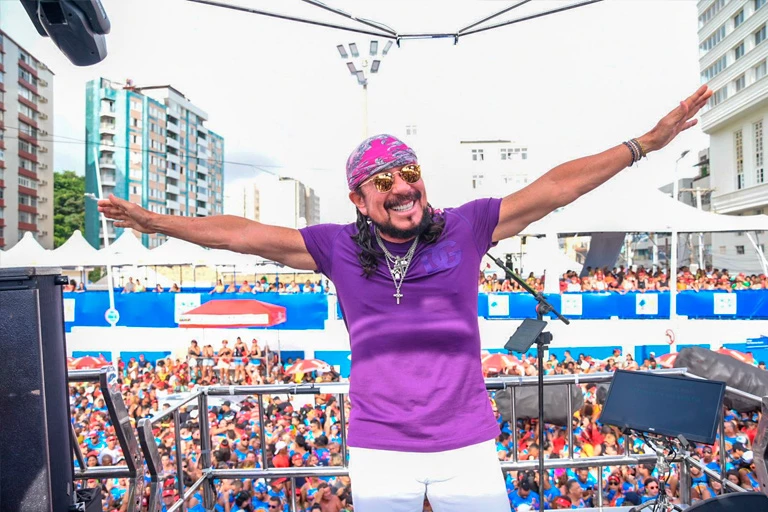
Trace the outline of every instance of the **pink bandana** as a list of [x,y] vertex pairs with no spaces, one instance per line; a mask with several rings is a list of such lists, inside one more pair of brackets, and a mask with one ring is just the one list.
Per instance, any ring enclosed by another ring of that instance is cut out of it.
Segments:
[[349,157],[346,166],[346,173],[349,189],[354,191],[365,181],[372,176],[380,172],[397,167],[417,163],[416,153],[402,141],[391,135],[382,134],[371,137],[360,144]]

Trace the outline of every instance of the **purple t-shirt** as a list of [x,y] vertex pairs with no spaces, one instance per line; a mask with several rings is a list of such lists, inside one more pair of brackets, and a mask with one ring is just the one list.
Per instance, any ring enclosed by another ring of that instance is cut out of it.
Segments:
[[[326,224],[311,226],[301,230],[307,248],[321,272],[334,282],[350,337],[352,357],[350,380],[351,411],[348,444],[354,447],[415,452],[432,452],[456,449],[496,438],[499,432],[484,384],[480,357],[481,347],[479,332],[477,283],[482,256],[492,244],[492,234],[498,222],[501,199],[480,199],[445,211],[445,229],[437,241],[431,244],[419,243],[401,289],[402,297],[399,306],[394,296],[395,286],[382,257],[374,274],[366,279],[357,257],[358,249],[351,237],[357,231],[354,224],[342,225]],[[404,256],[413,242],[394,244],[385,241],[387,249],[394,255]]]

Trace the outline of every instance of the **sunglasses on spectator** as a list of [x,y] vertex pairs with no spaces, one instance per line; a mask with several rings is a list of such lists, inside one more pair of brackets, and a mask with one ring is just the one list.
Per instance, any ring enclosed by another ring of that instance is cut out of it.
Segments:
[[270,509],[277,509],[280,508],[276,505],[273,505],[271,504],[267,507]]
[[396,174],[399,174],[400,176],[406,183],[413,184],[417,182],[421,179],[421,170],[419,165],[415,164],[411,164],[402,167],[399,171],[390,172],[390,171],[380,173],[365,181],[359,186],[362,186],[372,181],[378,192],[383,193],[387,193],[393,188]]
[[651,490],[658,489],[658,486],[654,485],[653,486],[650,485],[646,487]]
[[613,481],[611,482],[609,482],[609,486],[618,486],[619,484],[619,482]]

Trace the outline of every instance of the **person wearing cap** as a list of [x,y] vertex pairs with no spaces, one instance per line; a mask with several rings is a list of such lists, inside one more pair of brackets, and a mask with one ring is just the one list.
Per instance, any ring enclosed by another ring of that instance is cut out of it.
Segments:
[[171,488],[165,488],[162,493],[162,503],[161,512],[166,512],[174,504],[175,500],[175,491]]
[[607,480],[605,492],[605,498],[603,504],[612,507],[622,506],[624,502],[624,497],[622,491],[622,480],[619,474],[614,473],[609,476]]
[[[265,224],[229,215],[200,218],[159,214],[113,195],[98,202],[98,209],[118,227],[168,235],[197,244],[261,256],[296,269],[318,271],[333,281],[350,337],[352,356],[350,399],[355,405],[350,416],[348,444],[354,451],[350,466],[355,506],[363,512],[418,508],[426,493],[437,510],[441,503],[493,512],[508,509],[508,501],[493,442],[500,431],[492,412],[482,374],[477,296],[477,270],[486,251],[496,243],[519,233],[530,223],[571,202],[605,182],[652,151],[658,151],[698,121],[692,119],[712,94],[704,85],[663,118],[648,133],[597,154],[559,165],[525,188],[506,197],[474,200],[456,208],[436,209],[428,201],[426,185],[415,151],[396,137],[384,133],[366,139],[353,150],[346,164],[346,181],[357,216],[355,224],[318,224],[298,230]],[[432,179],[442,178],[435,169]],[[428,360],[430,372],[423,371]]]
[[281,468],[290,467],[290,460],[287,453],[288,444],[284,441],[280,440],[275,444],[274,453],[272,460],[273,467],[277,468]]
[[530,507],[530,509],[538,509],[538,496],[533,492],[530,484],[527,479],[525,479],[516,481],[516,488],[509,495],[509,502],[513,509],[517,510],[522,506]]

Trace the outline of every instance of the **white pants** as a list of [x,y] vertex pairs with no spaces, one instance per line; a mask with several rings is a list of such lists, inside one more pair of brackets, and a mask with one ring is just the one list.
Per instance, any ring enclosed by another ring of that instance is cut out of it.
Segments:
[[463,512],[472,511],[495,512],[511,512],[503,474],[500,468],[495,448],[495,439],[455,450],[431,453],[420,453],[351,448],[349,468],[355,512],[422,512],[425,494],[435,512]]

